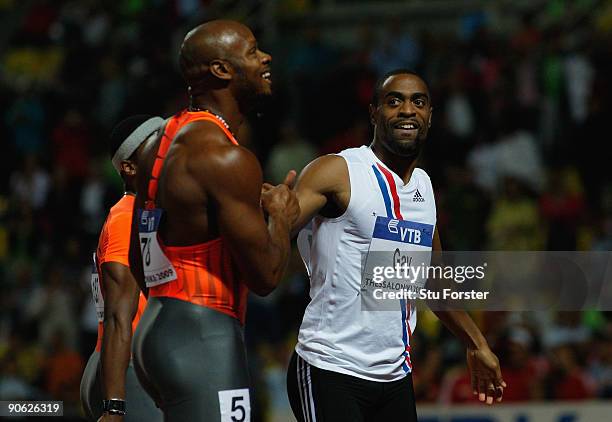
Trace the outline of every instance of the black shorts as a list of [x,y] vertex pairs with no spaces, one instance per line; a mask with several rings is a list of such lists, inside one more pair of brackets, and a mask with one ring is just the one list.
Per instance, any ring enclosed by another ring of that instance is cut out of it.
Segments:
[[289,365],[287,379],[287,389],[290,402],[294,415],[299,422],[368,422],[391,421],[416,422],[417,418],[412,380],[410,375],[400,380],[388,382],[379,382],[366,380],[352,376],[325,370],[312,366],[294,352]]

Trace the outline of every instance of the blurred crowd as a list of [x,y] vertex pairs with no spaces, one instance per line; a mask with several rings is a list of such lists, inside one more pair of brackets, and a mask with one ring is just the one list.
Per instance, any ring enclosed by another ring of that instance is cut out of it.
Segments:
[[[368,143],[372,134],[367,111],[377,76],[396,67],[416,69],[429,84],[433,100],[433,123],[422,159],[436,190],[439,228],[445,250],[610,250],[612,245],[612,189],[605,123],[611,111],[612,2],[591,0],[548,0],[529,10],[516,10],[508,25],[498,26],[490,12],[467,12],[443,31],[429,31],[422,22],[415,31],[408,16],[398,16],[377,26],[339,22],[344,36],[334,39],[340,29],[287,18],[315,11],[319,2],[277,2],[275,32],[266,26],[269,21],[235,13],[229,17],[243,19],[253,27],[263,50],[272,53],[275,93],[239,134],[238,139],[259,155],[269,182],[280,182],[289,169],[300,169],[317,156]],[[0,41],[0,127],[3,133],[0,190],[0,399],[51,398],[64,401],[68,413],[77,414],[80,375],[95,344],[97,324],[89,286],[90,258],[107,211],[121,197],[121,184],[109,161],[105,143],[114,124],[131,114],[171,115],[187,105],[186,91],[177,69],[177,50],[186,31],[200,22],[222,15],[215,3],[237,3],[192,0],[54,1],[0,0],[0,13],[8,28]],[[608,399],[612,397],[612,315],[594,310],[582,312],[474,313],[503,365],[507,401]],[[289,411],[285,390],[285,370],[308,297],[308,281],[296,251],[285,281],[270,297],[250,299],[246,335],[256,392],[255,413],[261,416]],[[465,403],[473,400],[462,348],[429,312],[422,312],[413,342],[415,389],[419,402]],[[257,16],[269,12],[246,2]]]

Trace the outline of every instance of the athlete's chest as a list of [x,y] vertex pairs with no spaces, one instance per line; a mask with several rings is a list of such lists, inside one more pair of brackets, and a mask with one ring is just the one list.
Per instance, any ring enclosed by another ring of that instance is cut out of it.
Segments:
[[400,185],[399,181],[381,177],[373,169],[371,173],[363,173],[360,178],[358,186],[352,186],[352,192],[356,197],[354,206],[349,208],[347,230],[357,238],[368,241],[385,227],[385,231],[396,234],[404,241],[415,244],[423,242],[430,243],[426,240],[434,235],[432,231],[436,221],[436,215],[435,202],[431,186],[423,180],[416,178],[407,185]]

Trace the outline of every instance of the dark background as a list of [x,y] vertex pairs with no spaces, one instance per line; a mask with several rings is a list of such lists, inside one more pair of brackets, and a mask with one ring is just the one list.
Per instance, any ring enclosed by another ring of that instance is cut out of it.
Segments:
[[[342,0],[234,1],[162,0],[82,1],[34,1],[0,0],[0,129],[3,133],[0,172],[0,399],[63,399],[67,414],[78,415],[78,390],[82,369],[96,343],[96,320],[88,284],[90,256],[108,209],[120,198],[123,187],[106,154],[106,141],[114,124],[129,115],[147,113],[166,117],[186,106],[186,91],[177,69],[177,50],[186,32],[201,22],[218,17],[237,19],[252,27],[263,50],[273,54],[274,98],[239,133],[239,141],[258,153],[268,181],[279,182],[290,168],[298,169],[317,156],[368,143],[371,137],[367,108],[377,76],[401,66],[417,70],[429,84],[433,97],[433,124],[422,161],[436,188],[439,228],[445,250],[609,250],[612,245],[612,186],[610,182],[610,156],[612,2],[587,0],[487,1],[354,1]],[[596,311],[579,312],[473,314],[501,359],[507,383],[506,401],[579,400],[612,397],[612,322],[609,314]],[[257,399],[254,404],[255,420],[281,420],[288,410],[284,384],[286,367],[307,300],[308,282],[297,254],[283,283],[269,298],[250,297],[246,337]],[[472,401],[462,348],[429,312],[421,314],[414,341],[413,353],[415,388],[419,402],[467,403]]]

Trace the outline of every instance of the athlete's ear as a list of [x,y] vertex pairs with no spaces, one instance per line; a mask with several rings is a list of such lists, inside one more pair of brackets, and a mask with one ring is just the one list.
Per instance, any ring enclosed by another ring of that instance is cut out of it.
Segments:
[[430,114],[428,120],[428,128],[430,128],[432,123],[433,107],[431,107],[430,112]]
[[128,176],[135,176],[136,174],[136,166],[134,162],[127,160],[123,160],[120,165],[121,167],[121,171],[122,175],[124,174]]
[[233,71],[231,64],[227,60],[215,59],[210,62],[209,67],[211,73],[216,77],[223,80],[231,80]]

